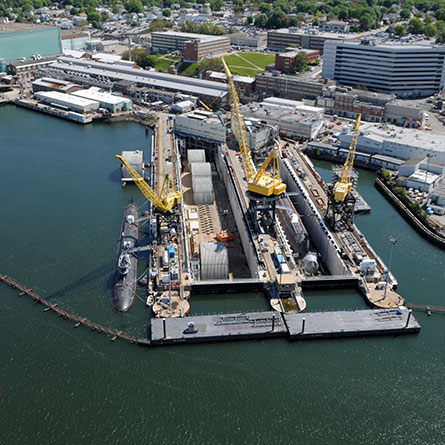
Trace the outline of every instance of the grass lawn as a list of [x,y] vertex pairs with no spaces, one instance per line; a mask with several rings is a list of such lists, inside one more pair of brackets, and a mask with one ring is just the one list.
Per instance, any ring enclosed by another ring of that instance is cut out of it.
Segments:
[[242,68],[230,67],[232,74],[237,75],[254,77],[258,74],[259,74],[263,72],[263,70],[259,70],[246,68]]
[[168,72],[170,66],[181,59],[176,57],[161,55],[155,55],[156,61],[155,67],[156,71],[163,72]]
[[240,67],[255,68],[253,65],[248,62],[247,62],[239,57],[235,54],[231,54],[229,55],[224,57],[224,59],[230,68],[233,66]]
[[247,60],[257,66],[264,69],[267,65],[274,63],[275,59],[275,53],[271,53],[251,52],[245,52],[241,54],[243,58]]

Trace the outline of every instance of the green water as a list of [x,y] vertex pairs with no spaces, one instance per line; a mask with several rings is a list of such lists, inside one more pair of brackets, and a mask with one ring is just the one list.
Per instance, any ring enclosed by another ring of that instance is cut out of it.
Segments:
[[[422,326],[421,335],[289,343],[285,339],[181,346],[147,349],[121,342],[111,343],[106,337],[85,328],[74,329],[72,323],[63,320],[0,283],[1,368],[0,393],[0,443],[11,444],[145,444],[152,443],[209,444],[250,443],[273,444],[346,444],[445,444],[445,355],[444,350],[445,316],[415,313]],[[117,239],[123,209],[133,193],[139,206],[145,202],[131,186],[121,189],[118,162],[113,156],[123,149],[148,148],[149,140],[136,124],[94,125],[82,126],[12,107],[1,107],[0,112],[0,213],[0,273],[7,274],[75,313],[141,337],[145,334],[150,314],[138,299],[129,314],[119,315],[111,309],[109,284],[114,265]],[[374,188],[372,174],[361,172],[359,189],[372,208],[372,214],[358,217],[356,222],[385,261],[389,254],[388,235],[399,238],[393,254],[393,271],[399,281],[399,291],[408,301],[445,306],[445,254],[419,237]],[[267,308],[261,294],[232,296],[203,296],[191,301],[193,313]],[[308,292],[310,310],[363,307],[363,302],[354,291]],[[327,175],[328,164],[317,163],[320,174]]]

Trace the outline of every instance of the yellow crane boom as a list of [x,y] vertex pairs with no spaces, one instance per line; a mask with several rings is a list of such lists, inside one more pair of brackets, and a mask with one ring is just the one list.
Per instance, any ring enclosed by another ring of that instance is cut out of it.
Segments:
[[[280,195],[286,191],[286,185],[281,181],[278,164],[278,157],[276,148],[271,152],[266,160],[258,172],[253,162],[244,120],[241,111],[241,106],[231,71],[223,58],[221,58],[226,74],[232,104],[231,105],[233,121],[241,155],[242,163],[249,191],[255,193],[265,196],[276,195]],[[266,173],[266,169],[272,161],[272,174]]]
[[137,186],[143,194],[153,205],[158,210],[164,212],[170,212],[174,205],[180,202],[182,196],[180,192],[177,191],[171,179],[168,174],[165,176],[161,190],[159,195],[153,190],[139,174],[122,156],[116,154],[116,156],[128,170]]
[[359,128],[361,120],[361,114],[359,114],[357,120],[353,136],[351,142],[346,160],[342,170],[342,174],[340,179],[335,185],[333,190],[335,200],[340,201],[344,201],[352,186],[351,176],[354,162],[357,144],[359,133]]

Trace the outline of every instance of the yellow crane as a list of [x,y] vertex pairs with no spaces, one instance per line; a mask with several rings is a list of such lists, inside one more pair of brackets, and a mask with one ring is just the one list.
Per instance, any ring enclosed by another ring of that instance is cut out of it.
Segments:
[[341,178],[335,185],[333,189],[334,197],[335,201],[344,201],[347,195],[352,187],[352,183],[351,178],[357,144],[359,133],[359,129],[361,118],[361,114],[359,114],[357,120],[353,136],[351,142],[346,160],[342,170]]
[[176,188],[172,180],[168,174],[165,176],[161,190],[159,194],[154,191],[139,174],[122,156],[116,154],[116,156],[128,170],[136,184],[143,194],[153,205],[156,209],[162,212],[170,212],[173,207],[181,201],[182,195]]
[[[258,171],[253,162],[244,121],[241,111],[241,106],[232,74],[224,59],[225,58],[221,58],[226,74],[232,105],[232,111],[233,121],[235,125],[235,132],[238,139],[243,167],[249,191],[263,196],[280,195],[286,191],[286,186],[282,181],[280,176],[277,146],[273,149]],[[272,172],[267,174],[266,170],[272,162]]]
[[199,100],[199,102],[207,111],[212,112],[213,112],[212,105],[220,98],[216,97],[207,105],[201,100]]

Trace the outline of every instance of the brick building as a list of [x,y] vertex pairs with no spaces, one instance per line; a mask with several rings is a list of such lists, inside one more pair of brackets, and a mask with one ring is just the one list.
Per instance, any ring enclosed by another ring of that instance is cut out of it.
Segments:
[[165,53],[176,51],[180,52],[186,61],[194,62],[198,62],[206,57],[214,57],[226,53],[230,50],[230,40],[228,37],[168,31],[169,32],[153,32],[151,35],[152,38],[151,45],[153,51]]
[[314,50],[300,49],[302,50],[290,51],[278,54],[276,54],[275,61],[275,69],[280,71],[284,73],[291,73],[295,71],[294,66],[294,62],[296,57],[298,53],[302,52],[306,53],[308,63],[312,63],[319,59],[320,55],[319,50]]
[[324,89],[332,83],[327,80],[322,81],[313,79],[306,79],[302,77],[275,73],[266,72],[256,76],[256,84],[255,88],[258,93],[261,93],[266,96],[272,96],[298,100],[305,98],[310,99],[315,99],[323,94]]

